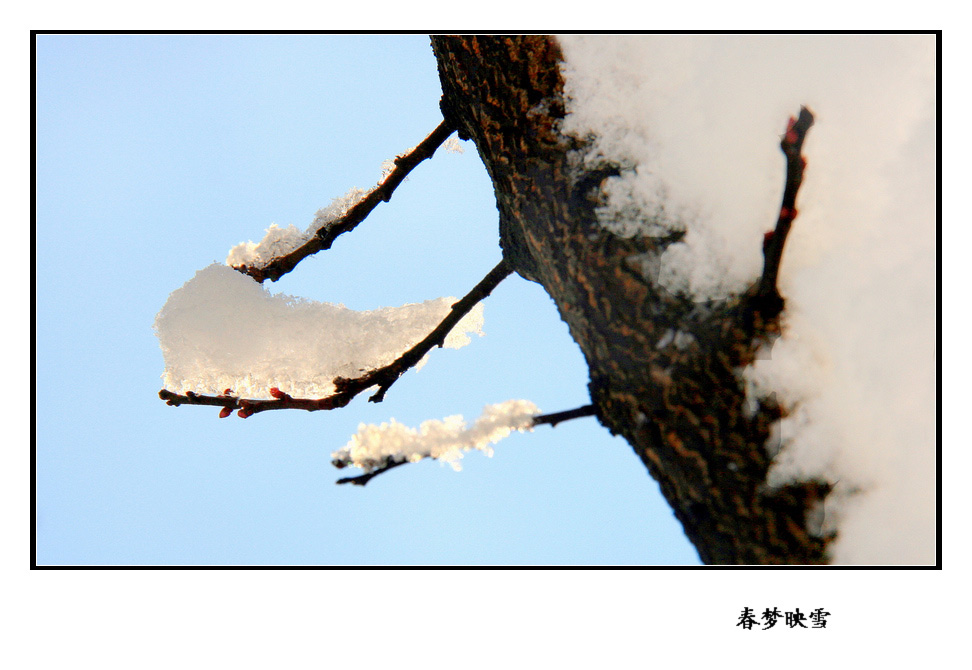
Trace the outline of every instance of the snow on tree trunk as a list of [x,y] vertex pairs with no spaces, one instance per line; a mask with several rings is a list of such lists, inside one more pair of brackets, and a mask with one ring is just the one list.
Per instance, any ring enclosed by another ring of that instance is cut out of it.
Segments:
[[[629,209],[612,205],[612,192],[634,190],[630,183],[648,178],[638,155],[607,149],[603,137],[564,128],[568,110],[561,45],[551,36],[519,37],[432,37],[443,90],[441,105],[446,120],[458,128],[460,138],[474,140],[495,187],[504,256],[519,274],[546,287],[586,358],[590,372],[590,393],[600,421],[613,433],[622,435],[642,458],[705,563],[827,563],[834,530],[821,511],[834,481],[818,474],[770,482],[769,474],[780,449],[780,421],[792,408],[778,404],[767,375],[748,372],[780,334],[780,322],[753,309],[753,289],[745,290],[746,263],[734,268],[724,283],[699,252],[682,256],[708,275],[694,275],[671,261],[691,243],[690,210],[659,206],[665,199],[635,202]],[[777,182],[782,174],[731,174],[709,156],[727,151],[715,135],[693,139],[709,180]],[[750,257],[758,260],[762,234],[776,219],[771,210],[756,207],[746,225],[754,229]],[[569,48],[582,52],[585,45],[575,42]],[[783,130],[784,116],[779,117],[777,134]],[[643,218],[631,224],[632,211]],[[784,113],[796,113],[799,102]],[[754,284],[759,270],[751,269]]]

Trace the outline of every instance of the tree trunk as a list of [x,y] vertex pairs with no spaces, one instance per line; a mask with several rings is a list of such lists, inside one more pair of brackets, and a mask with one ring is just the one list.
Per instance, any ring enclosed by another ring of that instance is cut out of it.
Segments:
[[654,477],[704,562],[726,564],[825,563],[827,541],[815,527],[813,511],[830,490],[827,484],[813,481],[770,490],[765,481],[771,458],[767,445],[771,425],[785,411],[768,398],[752,410],[737,372],[753,361],[756,348],[779,331],[777,320],[754,309],[753,292],[721,302],[698,303],[667,291],[644,270],[679,236],[619,238],[598,224],[595,212],[603,179],[620,173],[619,165],[583,166],[578,154],[584,140],[561,135],[560,122],[565,114],[560,49],[554,37],[432,37],[443,93],[441,111],[463,139],[473,139],[493,183],[500,216],[500,237],[504,256],[519,274],[545,287],[586,358],[590,374],[589,390],[600,423],[629,442]]

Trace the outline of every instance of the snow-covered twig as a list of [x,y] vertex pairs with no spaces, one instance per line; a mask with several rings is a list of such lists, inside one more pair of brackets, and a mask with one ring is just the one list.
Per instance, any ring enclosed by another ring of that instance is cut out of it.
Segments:
[[332,463],[336,468],[359,467],[365,470],[364,474],[339,479],[336,483],[363,486],[375,477],[401,465],[430,458],[451,463],[457,471],[463,451],[480,450],[492,455],[490,445],[499,441],[515,430],[527,432],[540,425],[554,425],[567,420],[593,415],[597,412],[593,404],[566,411],[543,415],[530,415],[537,410],[534,404],[520,399],[484,407],[484,412],[471,428],[466,427],[459,415],[440,421],[426,421],[417,431],[394,421],[377,426],[361,424],[358,432],[346,446],[332,455]]
[[766,233],[763,245],[764,267],[755,298],[757,308],[765,318],[773,318],[782,311],[784,302],[778,290],[777,279],[785,241],[793,221],[797,215],[795,204],[796,196],[802,182],[806,161],[801,155],[803,143],[807,132],[814,122],[813,114],[805,107],[801,107],[798,117],[790,117],[785,133],[781,139],[780,146],[787,159],[786,182],[779,215],[775,230]]
[[360,393],[376,385],[379,389],[368,399],[372,402],[381,402],[390,386],[406,371],[415,366],[436,346],[442,347],[449,333],[476,305],[490,294],[500,282],[513,272],[506,260],[501,260],[478,284],[461,299],[452,305],[449,313],[427,336],[389,364],[370,371],[359,377],[353,378],[338,377],[334,381],[335,392],[331,395],[316,399],[306,398],[295,398],[275,388],[270,389],[274,399],[247,399],[234,396],[229,388],[219,395],[198,394],[190,391],[183,395],[164,389],[159,392],[159,397],[171,406],[188,405],[206,405],[223,407],[219,416],[226,417],[235,409],[240,417],[244,418],[263,411],[283,409],[328,410],[345,406]]
[[436,150],[449,136],[455,129],[444,120],[430,135],[412,150],[394,159],[394,169],[375,187],[354,204],[344,215],[323,225],[309,240],[292,251],[259,266],[242,264],[233,266],[239,271],[250,276],[258,282],[262,282],[268,279],[275,281],[292,270],[305,257],[329,248],[338,236],[353,229],[366,218],[379,203],[389,201],[396,188],[420,162],[432,156]]

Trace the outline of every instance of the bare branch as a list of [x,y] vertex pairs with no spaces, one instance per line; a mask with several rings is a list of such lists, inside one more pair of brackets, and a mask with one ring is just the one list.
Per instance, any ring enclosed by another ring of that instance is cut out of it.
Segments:
[[206,395],[188,392],[183,396],[164,389],[159,392],[159,397],[169,405],[178,406],[182,404],[220,406],[224,408],[219,415],[224,418],[236,409],[239,417],[244,418],[263,411],[285,409],[301,409],[309,411],[328,410],[345,406],[360,393],[376,385],[379,390],[368,400],[381,403],[386,392],[405,371],[414,366],[436,346],[442,347],[448,334],[465,315],[479,302],[486,298],[499,283],[513,272],[506,260],[501,260],[468,294],[452,305],[450,312],[431,333],[388,365],[368,372],[360,377],[354,378],[337,377],[333,382],[336,390],[332,395],[317,399],[295,398],[274,388],[270,390],[275,399],[243,399],[232,395],[228,388],[222,395]]
[[[409,462],[405,460],[399,460],[397,461],[389,460],[386,464],[372,471],[356,476],[342,478],[336,481],[336,484],[350,484],[360,486],[364,486],[373,478],[394,468]],[[343,463],[340,465],[334,463],[336,467],[344,467]]]
[[248,275],[260,283],[268,279],[275,281],[295,268],[298,263],[308,256],[329,248],[338,236],[353,229],[366,218],[380,202],[388,202],[396,188],[420,162],[432,156],[436,150],[455,129],[444,120],[430,135],[411,151],[395,158],[395,167],[387,177],[349,210],[344,216],[321,227],[310,240],[290,253],[274,259],[261,267],[244,265],[235,266],[236,270]]
[[572,419],[596,415],[597,410],[593,403],[570,410],[533,417],[533,426],[546,425],[556,426],[560,422]]
[[253,414],[268,410],[283,409],[300,409],[311,411],[329,408],[320,406],[322,399],[295,398],[272,387],[271,392],[273,399],[252,399],[242,398],[232,395],[231,390],[227,389],[223,394],[214,396],[196,393],[190,390],[184,395],[175,393],[166,389],[161,389],[158,396],[170,406],[191,405],[200,405],[219,406],[223,408],[219,417],[227,417],[234,410],[238,410],[238,416],[245,418]]
[[806,134],[814,121],[813,114],[805,107],[801,107],[798,118],[791,117],[780,144],[787,160],[786,182],[779,215],[775,230],[767,233],[763,242],[764,267],[755,298],[757,308],[764,317],[772,318],[782,311],[784,302],[778,290],[777,279],[785,241],[793,221],[797,215],[795,204],[797,193],[801,185],[806,162],[801,153]]

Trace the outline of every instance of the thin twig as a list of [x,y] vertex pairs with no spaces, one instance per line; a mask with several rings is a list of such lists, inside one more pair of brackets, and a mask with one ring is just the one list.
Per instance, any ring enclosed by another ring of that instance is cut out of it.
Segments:
[[348,394],[348,401],[362,391],[373,386],[379,386],[378,391],[369,398],[369,402],[381,402],[388,388],[408,369],[414,366],[434,347],[442,347],[446,337],[456,324],[479,302],[489,295],[495,287],[514,271],[504,258],[464,297],[452,305],[450,312],[432,332],[392,363],[354,379],[338,378],[333,381],[339,395]]
[[237,415],[244,418],[263,411],[285,409],[301,409],[309,411],[328,410],[345,406],[356,396],[367,389],[377,386],[379,390],[368,400],[381,403],[386,392],[403,373],[415,365],[436,346],[442,347],[448,334],[465,315],[479,302],[486,298],[499,283],[513,272],[512,268],[505,260],[501,260],[469,293],[451,306],[451,310],[433,331],[390,364],[368,372],[361,377],[353,378],[339,377],[332,381],[336,390],[332,395],[317,399],[295,398],[274,388],[270,390],[274,399],[245,399],[233,396],[228,388],[222,395],[206,395],[188,392],[183,396],[164,389],[159,392],[159,397],[169,405],[178,406],[182,404],[220,406],[224,408],[219,416],[226,417],[233,410],[238,410]]
[[576,418],[591,416],[595,416],[597,411],[593,403],[570,410],[533,417],[533,426],[546,425],[556,426],[558,423]]
[[364,474],[356,476],[342,478],[336,481],[336,484],[350,484],[360,486],[364,486],[373,478],[387,471],[409,462],[405,460],[391,461],[381,467]]
[[388,202],[396,188],[420,162],[432,156],[436,150],[455,129],[444,120],[430,135],[411,151],[395,158],[395,167],[382,182],[370,191],[343,216],[322,226],[310,240],[290,253],[276,258],[261,266],[238,265],[234,268],[261,283],[267,279],[275,281],[295,268],[300,261],[310,255],[329,248],[338,236],[353,229],[366,218],[380,202]]
[[238,415],[243,418],[263,411],[281,409],[300,409],[312,411],[326,408],[320,406],[321,399],[295,398],[274,388],[270,391],[274,395],[274,399],[249,399],[232,395],[229,389],[223,394],[214,396],[210,395],[200,394],[190,391],[183,395],[165,389],[159,390],[159,397],[171,406],[190,405],[200,405],[219,406],[224,408],[219,416],[226,417],[234,410],[238,410]]
[[792,223],[798,214],[795,205],[796,196],[802,182],[806,162],[801,153],[806,134],[814,121],[813,114],[805,107],[801,107],[798,118],[791,117],[780,144],[787,160],[786,182],[779,215],[775,230],[765,234],[763,246],[764,267],[755,298],[757,309],[766,317],[773,318],[783,309],[784,301],[778,290],[777,281],[784,245]]
[[[565,411],[542,415],[538,415],[533,418],[533,426],[545,425],[556,426],[558,423],[572,419],[596,415],[596,407],[592,404]],[[358,476],[341,478],[335,484],[348,484],[364,486],[374,477],[394,468],[412,461],[404,460],[393,460],[390,456],[383,465],[371,471]],[[343,461],[332,461],[332,464],[339,468],[347,467],[350,463]]]

